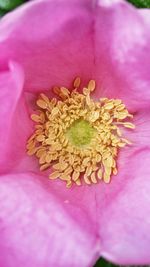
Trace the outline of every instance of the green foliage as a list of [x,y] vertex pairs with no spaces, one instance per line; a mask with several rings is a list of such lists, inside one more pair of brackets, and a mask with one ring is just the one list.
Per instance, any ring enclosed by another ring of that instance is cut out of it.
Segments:
[[0,16],[1,18],[4,14],[5,15],[6,12],[4,10],[0,9]]
[[139,8],[150,8],[150,0],[128,0],[128,2],[132,3],[134,5]]
[[111,263],[106,261],[106,260],[102,258],[98,260],[94,266],[95,267],[115,267],[118,266]]
[[11,10],[24,3],[24,1],[22,0],[0,0],[0,10],[10,11]]

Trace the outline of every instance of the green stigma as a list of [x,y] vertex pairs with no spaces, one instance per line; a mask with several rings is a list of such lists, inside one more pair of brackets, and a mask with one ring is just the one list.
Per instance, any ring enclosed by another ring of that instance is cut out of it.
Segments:
[[76,120],[67,131],[67,135],[69,139],[69,140],[72,144],[73,145],[80,147],[82,147],[90,144],[90,143],[94,136],[95,130],[89,123],[90,122],[80,119],[82,120]]

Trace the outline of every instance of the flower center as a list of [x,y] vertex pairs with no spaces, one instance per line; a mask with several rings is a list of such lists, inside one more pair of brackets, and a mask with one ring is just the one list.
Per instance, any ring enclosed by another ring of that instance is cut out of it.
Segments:
[[92,138],[94,138],[95,129],[89,124],[89,122],[82,119],[79,119],[74,122],[67,131],[67,135],[70,142],[74,145],[78,147],[85,147],[91,143]]
[[36,103],[38,107],[37,114],[32,114],[31,118],[35,123],[35,130],[33,134],[29,139],[27,143],[27,151],[29,155],[34,155],[38,158],[41,171],[49,168],[53,169],[49,177],[51,179],[55,179],[59,178],[67,183],[67,187],[70,187],[74,183],[80,186],[83,180],[86,184],[96,183],[100,180],[103,180],[106,184],[110,182],[111,176],[117,174],[117,156],[120,149],[132,143],[123,137],[120,127],[125,127],[131,129],[136,127],[128,120],[134,117],[128,111],[120,99],[114,99],[102,98],[95,102],[90,96],[91,92],[95,89],[95,80],[90,80],[87,86],[83,88],[83,94],[77,91],[80,86],[80,78],[76,78],[73,84],[73,89],[68,89],[64,87],[54,87],[53,90],[57,97],[50,99],[44,94],[40,94],[39,98]]

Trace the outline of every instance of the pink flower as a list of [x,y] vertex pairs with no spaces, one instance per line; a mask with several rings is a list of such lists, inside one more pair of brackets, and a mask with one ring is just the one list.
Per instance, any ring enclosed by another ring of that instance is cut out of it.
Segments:
[[[99,256],[103,256],[109,260],[119,264],[148,264],[150,260],[149,248],[150,244],[150,106],[150,76],[149,72],[150,56],[150,29],[149,10],[137,10],[122,0],[101,0],[97,1],[83,0],[36,0],[27,4],[3,18],[0,23],[0,112],[1,116],[0,133],[0,170],[1,174],[0,181],[0,267],[7,267],[23,266],[28,267],[80,267],[92,266]],[[135,131],[126,131],[126,136],[133,141],[133,146],[124,148],[120,153],[118,161],[119,169],[118,175],[114,177],[109,185],[102,183],[97,185],[66,188],[60,180],[51,181],[40,172],[36,159],[27,156],[25,147],[27,139],[33,131],[33,124],[29,117],[34,107],[34,101],[38,92],[42,92],[57,84],[68,86],[74,77],[79,75],[85,83],[93,77],[97,83],[96,98],[103,97],[121,98],[134,115]]]

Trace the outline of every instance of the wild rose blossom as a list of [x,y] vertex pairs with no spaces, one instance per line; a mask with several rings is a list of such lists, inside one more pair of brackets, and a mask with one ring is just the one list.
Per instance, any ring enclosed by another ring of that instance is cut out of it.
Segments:
[[[122,0],[106,1],[69,1],[37,0],[27,4],[3,18],[0,24],[0,49],[1,53],[0,64],[0,95],[1,103],[0,107],[1,119],[0,129],[1,139],[0,170],[1,174],[0,187],[0,266],[4,267],[21,266],[31,267],[66,266],[92,266],[99,256],[103,256],[112,261],[121,264],[148,264],[150,260],[149,248],[150,244],[150,225],[149,221],[150,207],[149,193],[150,189],[150,126],[150,90],[149,65],[150,61],[149,34],[150,27],[149,10],[138,11]],[[84,185],[67,189],[61,180],[49,180],[44,172],[40,172],[37,160],[28,156],[26,152],[26,143],[33,130],[33,124],[30,118],[31,113],[35,110],[35,102],[39,93],[48,92],[52,86],[59,85],[69,88],[71,80],[79,75],[85,84],[91,79],[95,79],[97,86],[93,97],[97,99],[105,97],[121,99],[134,117],[133,121],[136,126],[135,131],[125,131],[125,136],[134,143],[120,151],[117,161],[118,169],[118,174],[112,178],[111,183],[107,185],[101,182],[93,186]]]

